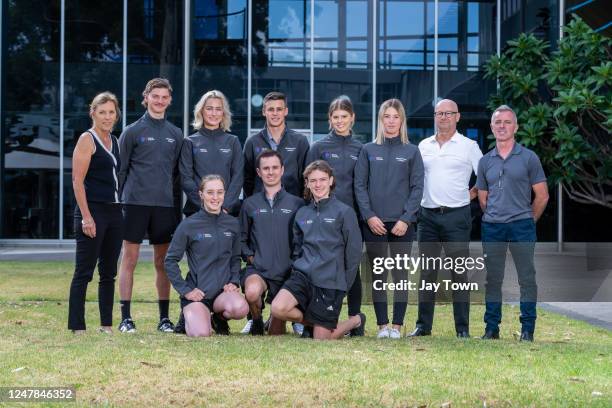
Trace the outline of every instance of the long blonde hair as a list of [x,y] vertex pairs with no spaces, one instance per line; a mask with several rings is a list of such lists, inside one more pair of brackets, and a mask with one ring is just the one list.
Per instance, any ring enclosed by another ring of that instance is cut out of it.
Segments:
[[232,121],[232,114],[230,110],[228,100],[222,92],[217,90],[211,90],[203,95],[195,106],[194,111],[194,120],[192,125],[195,130],[202,129],[204,122],[202,111],[206,103],[210,99],[215,98],[221,100],[223,108],[223,118],[220,127],[226,132],[231,129]]
[[400,139],[403,144],[407,144],[411,142],[409,142],[407,130],[406,115],[404,107],[402,103],[399,99],[392,98],[387,100],[382,103],[379,109],[378,116],[377,130],[375,142],[377,144],[383,144],[384,140],[384,131],[383,118],[386,110],[390,108],[394,108],[399,114],[401,122],[399,133]]

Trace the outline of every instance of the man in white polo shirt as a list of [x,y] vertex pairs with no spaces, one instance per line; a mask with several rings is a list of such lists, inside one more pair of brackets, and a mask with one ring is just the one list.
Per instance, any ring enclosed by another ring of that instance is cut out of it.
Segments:
[[[469,183],[472,172],[476,173],[482,153],[477,143],[457,132],[456,127],[460,117],[457,105],[453,100],[445,99],[437,103],[434,115],[437,130],[436,134],[423,140],[419,145],[425,168],[424,191],[418,225],[418,237],[420,253],[427,257],[439,257],[444,247],[445,257],[456,258],[469,256],[469,245],[472,221],[470,207],[470,201],[478,196],[476,188],[469,189]],[[418,316],[415,330],[408,336],[426,336],[431,334],[436,294],[431,290],[420,290]],[[469,337],[469,291],[453,291],[453,306],[456,334],[460,338]],[[423,268],[421,272],[421,280],[428,283],[437,281],[438,271],[433,264],[434,268]],[[467,272],[452,271],[453,282],[468,282]],[[423,285],[420,281],[419,288]]]

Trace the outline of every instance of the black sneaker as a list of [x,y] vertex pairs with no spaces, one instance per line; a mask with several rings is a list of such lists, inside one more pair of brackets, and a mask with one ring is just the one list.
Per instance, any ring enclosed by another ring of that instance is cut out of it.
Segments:
[[169,318],[164,318],[160,320],[160,321],[157,328],[158,331],[166,333],[173,333],[175,328],[174,324],[171,322]]
[[308,326],[304,325],[303,332],[302,330],[301,338],[312,338],[314,337],[313,334],[314,331],[312,326]]
[[118,328],[119,332],[126,333],[135,333],[136,331],[136,326],[134,322],[131,318],[127,318],[123,320],[122,320]]
[[361,323],[359,327],[350,330],[350,337],[360,336],[364,336],[365,332],[366,317],[364,313],[359,313],[358,316],[360,317]]
[[250,331],[250,334],[254,336],[260,335],[264,335],[264,327],[265,325],[262,318],[261,317],[258,319],[253,319],[252,324]]
[[181,311],[180,316],[179,314],[179,319],[177,323],[174,328],[174,333],[181,334],[186,334],[185,321],[183,312]]
[[215,312],[212,316],[211,323],[212,327],[216,334],[221,335],[229,335],[230,333],[228,322],[216,313]]

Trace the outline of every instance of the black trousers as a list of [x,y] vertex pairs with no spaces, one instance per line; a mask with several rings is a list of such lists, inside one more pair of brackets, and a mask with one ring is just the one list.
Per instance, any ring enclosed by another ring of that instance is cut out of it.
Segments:
[[[452,209],[446,209],[442,211],[421,208],[419,219],[418,237],[420,253],[427,258],[440,257],[441,249],[444,248],[445,256],[449,258],[468,257],[471,228],[471,216],[470,205]],[[419,305],[416,326],[426,331],[431,331],[433,322],[436,293],[430,290],[419,290]],[[469,291],[458,290],[453,292],[453,309],[456,332],[469,331]],[[434,268],[423,268],[421,272],[421,280],[428,283],[437,281],[438,269]],[[468,272],[458,273],[454,271],[450,273],[453,282],[468,282]]]
[[69,300],[68,329],[75,330],[85,330],[85,302],[88,283],[92,280],[97,262],[100,277],[98,289],[98,298],[101,326],[112,326],[112,314],[114,298],[115,279],[117,272],[117,265],[123,238],[123,227],[121,206],[117,204],[89,202],[88,206],[96,225],[96,235],[93,239],[85,235],[82,230],[82,216],[77,209],[74,219],[76,240],[76,255],[74,276],[71,283]]
[[[362,234],[366,245],[366,249],[370,264],[373,264],[375,258],[395,257],[398,254],[407,254],[410,256],[412,244],[414,237],[414,225],[411,224],[405,235],[400,237],[390,233],[396,222],[385,222],[386,234],[381,236],[373,234],[365,222],[362,228]],[[388,314],[387,295],[386,290],[375,290],[373,284],[372,291],[372,297],[378,326],[389,324]],[[393,290],[393,313],[392,324],[397,325],[403,325],[405,315],[407,307],[408,294],[406,290]],[[392,269],[393,282],[398,283],[406,279],[408,272],[402,269]],[[382,282],[387,282],[389,270],[385,269],[381,274],[373,275],[373,280],[382,280]]]

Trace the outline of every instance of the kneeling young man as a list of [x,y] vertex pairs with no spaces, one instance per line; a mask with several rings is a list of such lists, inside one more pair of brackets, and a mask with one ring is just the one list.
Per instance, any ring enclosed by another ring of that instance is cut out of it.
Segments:
[[293,271],[272,303],[272,316],[281,320],[287,320],[314,326],[313,335],[315,339],[339,339],[352,329],[365,325],[365,316],[361,313],[342,322],[338,322],[344,296],[353,283],[361,256],[361,235],[356,215],[353,209],[330,195],[334,186],[334,179],[332,169],[328,163],[320,159],[308,165],[304,172],[306,200],[310,200],[310,204],[298,210],[293,227],[294,240]]
[[[173,286],[179,294],[185,319],[186,334],[191,337],[209,337],[213,328],[217,334],[229,334],[228,319],[241,320],[248,314],[248,306],[239,289],[240,255],[240,229],[238,220],[222,211],[225,189],[223,179],[217,175],[208,175],[203,178],[199,190],[203,208],[198,212],[183,220],[176,230],[165,260],[166,271]],[[179,263],[186,252],[189,269],[186,278],[182,278]]]
[[[240,214],[241,228],[242,257],[247,263],[242,283],[252,318],[250,333],[256,335],[264,335],[264,325],[262,314],[264,295],[267,291],[266,302],[270,304],[278,293],[291,271],[292,227],[296,211],[305,204],[302,199],[286,192],[281,183],[284,168],[281,155],[274,150],[266,150],[256,158],[256,172],[263,182],[264,190],[251,196],[244,201]],[[269,334],[280,334],[284,332],[285,321],[272,318],[269,327]]]

